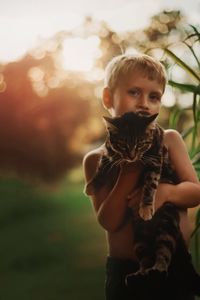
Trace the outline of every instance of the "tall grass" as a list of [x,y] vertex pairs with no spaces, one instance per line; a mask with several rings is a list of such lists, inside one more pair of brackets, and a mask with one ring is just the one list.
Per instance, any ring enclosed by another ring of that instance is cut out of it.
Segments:
[[[195,168],[200,179],[200,142],[199,138],[200,112],[200,61],[197,56],[200,55],[195,52],[200,50],[200,33],[197,28],[191,25],[191,32],[187,36],[183,42],[183,44],[189,48],[190,53],[187,60],[189,63],[192,55],[194,61],[196,62],[196,65],[192,67],[188,63],[184,61],[179,57],[171,50],[169,48],[165,48],[164,50],[167,56],[175,63],[185,71],[188,77],[188,81],[193,83],[182,83],[169,80],[169,85],[175,88],[184,93],[193,93],[193,103],[191,107],[186,108],[192,112],[193,124],[181,133],[184,139],[189,137],[191,142],[189,150],[189,153]],[[184,114],[186,109],[181,109],[175,106],[171,113],[170,118],[169,127],[176,128],[181,116]]]
[[[193,121],[192,124],[181,132],[183,138],[189,140],[189,154],[195,169],[200,179],[200,141],[199,137],[200,121],[200,62],[199,58],[200,48],[200,34],[199,29],[194,26],[190,25],[189,30],[184,41],[181,44],[189,50],[188,55],[187,62],[182,59],[177,55],[169,48],[164,48],[167,58],[170,58],[172,62],[178,65],[181,69],[185,71],[189,82],[182,83],[171,80],[169,80],[169,85],[177,89],[181,92],[186,93],[192,93],[193,97],[193,101],[192,106],[185,109],[175,106],[170,114],[169,125],[172,128],[177,128],[179,122],[181,117],[185,114],[189,112],[192,116]],[[196,215],[196,226],[192,234],[191,239],[191,250],[194,261],[196,267],[200,272],[200,211],[198,208]],[[195,62],[195,65],[190,66],[190,61]]]

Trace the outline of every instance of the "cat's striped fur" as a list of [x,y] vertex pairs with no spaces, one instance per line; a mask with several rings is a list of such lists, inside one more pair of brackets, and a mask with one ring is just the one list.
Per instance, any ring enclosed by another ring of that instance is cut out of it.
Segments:
[[169,162],[167,150],[163,143],[163,130],[157,123],[153,122],[157,115],[149,116],[138,115],[132,112],[128,112],[121,117],[114,118],[104,117],[107,125],[108,134],[105,143],[105,145],[107,152],[100,160],[98,171],[92,181],[88,184],[88,188],[100,187],[107,171],[112,168],[117,168],[122,164],[141,160],[140,161],[144,164],[143,191],[143,195],[139,212],[140,216],[145,220],[151,219],[154,213],[154,200],[157,187],[161,177],[165,177],[168,181],[172,182],[175,178],[174,173]]

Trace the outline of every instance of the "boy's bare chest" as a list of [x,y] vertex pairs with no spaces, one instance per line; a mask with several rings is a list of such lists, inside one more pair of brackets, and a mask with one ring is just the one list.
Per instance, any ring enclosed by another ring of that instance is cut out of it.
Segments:
[[136,256],[134,252],[134,228],[131,219],[127,218],[126,222],[120,227],[118,231],[114,232],[107,232],[108,250],[110,255],[114,257],[118,257],[128,259],[136,260]]

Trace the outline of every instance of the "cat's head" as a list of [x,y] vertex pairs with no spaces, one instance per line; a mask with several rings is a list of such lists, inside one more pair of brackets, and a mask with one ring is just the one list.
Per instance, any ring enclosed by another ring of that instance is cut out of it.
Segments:
[[114,152],[120,155],[123,161],[133,162],[141,159],[144,153],[151,147],[153,138],[152,126],[152,122],[154,121],[158,114],[156,114],[151,116],[147,115],[137,114],[133,112],[128,112],[123,115],[119,117],[102,117],[104,118],[109,136],[110,146]]

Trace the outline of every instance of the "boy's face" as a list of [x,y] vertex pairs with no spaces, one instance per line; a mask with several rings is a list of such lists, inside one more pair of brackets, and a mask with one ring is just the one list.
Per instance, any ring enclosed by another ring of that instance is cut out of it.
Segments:
[[136,72],[128,76],[123,79],[110,97],[111,105],[109,109],[111,114],[113,117],[118,116],[130,111],[137,112],[141,112],[149,115],[158,114],[160,109],[161,103],[161,99],[163,92],[163,88],[162,84],[155,80],[151,80],[146,76],[138,72]]

